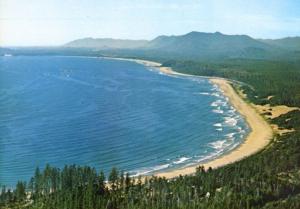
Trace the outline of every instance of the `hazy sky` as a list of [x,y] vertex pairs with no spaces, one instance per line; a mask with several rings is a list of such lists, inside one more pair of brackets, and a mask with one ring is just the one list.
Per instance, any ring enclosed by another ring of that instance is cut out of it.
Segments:
[[276,38],[288,36],[300,36],[300,0],[294,0],[174,0],[55,0],[0,0],[0,45],[17,45],[21,46],[46,45],[59,45],[77,38],[90,37],[104,37],[136,39],[151,39],[159,35],[175,35],[184,34],[191,31],[212,32],[218,31],[228,34],[247,34],[256,38]]

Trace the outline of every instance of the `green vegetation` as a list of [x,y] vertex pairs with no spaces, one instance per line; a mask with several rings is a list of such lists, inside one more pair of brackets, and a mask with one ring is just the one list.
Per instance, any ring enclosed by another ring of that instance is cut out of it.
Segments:
[[[0,208],[70,208],[74,209],[81,208],[88,209],[107,208],[215,208],[239,209],[244,208],[300,208],[300,112],[296,110],[287,114],[269,121],[285,128],[294,128],[295,132],[280,136],[276,136],[269,147],[257,154],[241,161],[215,170],[206,171],[199,166],[195,176],[183,176],[170,180],[154,177],[147,178],[144,184],[140,179],[133,179],[114,168],[107,179],[102,172],[97,173],[95,169],[89,167],[67,166],[61,170],[48,166],[42,171],[37,169],[34,176],[28,183],[18,182],[14,191],[7,190],[3,188],[0,197]],[[168,61],[163,65],[171,66],[181,72],[212,76],[220,76],[237,80],[247,83],[243,87],[252,102],[259,103],[267,103],[266,97],[270,95],[275,96],[269,101],[273,104],[282,104],[300,106],[299,86],[300,82],[299,62],[283,62],[248,60],[237,59],[214,63],[203,63],[191,61]],[[109,181],[108,185],[105,180]]]
[[[179,72],[197,75],[208,76],[214,76],[227,78],[243,82],[249,84],[242,86],[249,99],[253,102],[262,104],[267,103],[274,105],[284,104],[290,106],[300,106],[300,61],[279,61],[261,60],[239,59],[231,59],[222,61],[210,62],[180,61],[168,61],[164,62],[164,66],[170,66]],[[271,100],[267,100],[267,96],[274,96]]]
[[264,42],[265,43],[280,47],[285,49],[299,51],[300,49],[300,37],[286,37],[288,38],[276,39],[261,39],[260,41]]
[[64,45],[64,49],[68,48],[87,49],[91,49],[92,51],[101,50],[101,54],[104,54],[112,56],[123,56],[152,58],[167,59],[171,59],[171,58],[200,61],[227,59],[237,58],[252,59],[277,59],[278,57],[288,59],[294,59],[299,56],[300,37],[272,40],[258,40],[245,35],[228,35],[217,32],[215,33],[206,33],[194,31],[183,35],[173,36],[159,36],[154,39],[149,41],[133,40],[103,39],[97,39],[87,38],[75,40]]
[[[139,180],[122,175],[114,168],[109,176],[109,187],[104,181],[104,175],[89,167],[67,166],[61,170],[47,166],[43,172],[37,170],[27,187],[27,193],[32,195],[30,199],[25,199],[24,184],[20,181],[14,191],[2,192],[0,199],[2,206],[16,208],[22,203],[25,208],[92,208],[210,208],[226,208],[230,209],[239,208],[272,208],[279,205],[283,208],[299,208],[300,178],[300,156],[298,151],[300,146],[299,131],[300,127],[298,123],[297,132],[287,136],[277,137],[275,142],[267,149],[254,156],[248,158],[240,162],[215,170],[204,171],[200,166],[195,176],[178,177],[172,180],[154,177],[147,179],[143,185]],[[289,123],[293,124],[299,120],[300,112],[297,111],[289,114]]]
[[[93,209],[102,208],[113,209],[130,208],[134,209],[155,208],[217,209],[262,209],[291,209],[300,208],[300,110],[295,110],[286,114],[268,121],[284,128],[296,130],[281,136],[277,134],[270,145],[260,152],[239,162],[214,170],[210,169],[206,171],[201,167],[197,168],[195,176],[182,176],[169,180],[164,178],[150,177],[143,182],[141,178],[132,179],[128,175],[113,168],[109,176],[105,177],[103,173],[89,167],[66,166],[62,169],[52,167],[48,165],[43,171],[36,169],[35,173],[28,183],[18,182],[13,191],[3,188],[0,197],[0,208],[57,209]],[[205,76],[217,76],[236,80],[242,82],[240,86],[234,86],[243,89],[251,102],[258,104],[270,103],[274,105],[300,106],[300,56],[296,52],[283,55],[274,51],[270,53],[270,47],[265,44],[254,42],[246,36],[233,37],[235,41],[239,40],[245,43],[239,45],[243,50],[230,51],[228,46],[220,51],[238,56],[234,58],[209,59],[208,54],[199,56],[196,49],[190,59],[180,58],[172,51],[165,51],[166,47],[161,47],[160,52],[143,50],[126,50],[98,52],[97,51],[65,49],[50,49],[51,54],[86,55],[108,55],[151,59],[155,61],[163,61],[163,66],[170,66],[180,72]],[[191,39],[191,42],[181,42],[185,43],[195,43],[194,36],[202,36],[203,34],[192,33],[187,36],[177,38],[171,37],[162,37],[155,41],[163,42],[158,46],[174,46],[177,51],[184,46],[179,43],[183,39]],[[49,50],[42,49],[38,51],[30,49],[18,50],[18,54],[49,54]],[[254,59],[258,55],[265,55],[265,52],[273,55]],[[216,33],[213,39],[222,37],[222,34]],[[195,49],[193,45],[188,45],[186,50]],[[253,44],[257,47],[247,47]],[[273,96],[269,101],[267,96]]]
[[82,39],[78,39],[70,42],[64,45],[65,47],[78,48],[85,48],[104,49],[111,48],[120,49],[125,48],[129,49],[143,47],[149,42],[145,40],[129,40],[121,39],[101,38],[96,38],[98,39],[90,38],[84,38]]

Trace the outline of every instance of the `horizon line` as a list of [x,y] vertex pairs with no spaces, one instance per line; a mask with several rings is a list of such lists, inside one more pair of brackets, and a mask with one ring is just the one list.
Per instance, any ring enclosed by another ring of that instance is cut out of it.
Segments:
[[151,41],[157,38],[157,37],[164,36],[170,37],[175,36],[183,36],[194,32],[197,33],[216,34],[218,33],[223,35],[232,36],[248,36],[256,40],[277,40],[289,38],[300,38],[300,34],[295,36],[285,36],[277,38],[256,38],[251,36],[247,34],[242,34],[238,33],[234,34],[223,33],[219,31],[211,32],[191,31],[186,33],[177,35],[176,34],[168,35],[163,35],[165,34],[158,35],[151,39],[140,39],[122,38],[102,37],[91,37],[93,36],[78,38],[74,39],[66,42],[62,44],[48,45],[3,45],[0,42],[0,48],[23,48],[30,47],[34,48],[35,47],[37,48],[42,47],[40,48],[47,47],[51,47],[49,48],[56,47],[61,47],[70,42],[77,40],[84,39],[89,39],[87,38],[94,39],[107,39],[118,40],[137,41]]

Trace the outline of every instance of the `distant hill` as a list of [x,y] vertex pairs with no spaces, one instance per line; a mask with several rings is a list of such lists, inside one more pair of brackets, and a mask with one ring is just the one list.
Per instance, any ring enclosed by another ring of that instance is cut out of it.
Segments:
[[149,42],[147,48],[149,49],[163,51],[180,55],[192,57],[253,57],[255,58],[264,57],[272,51],[276,50],[274,47],[267,43],[262,42],[245,35],[226,35],[218,32],[214,33],[191,32],[185,35],[177,36],[160,36]]
[[260,39],[260,41],[265,43],[280,47],[286,49],[291,50],[300,51],[300,37],[286,37],[288,38],[276,39]]
[[0,47],[0,56],[2,56],[6,54],[11,54],[13,50],[9,48],[6,48]]
[[[239,58],[254,59],[298,59],[300,55],[300,37],[273,40],[255,39],[246,35],[228,35],[217,32],[213,33],[195,32],[195,31],[183,35],[173,36],[159,36],[152,40],[130,40],[122,39],[100,38],[89,38],[77,39],[57,48],[42,50],[43,54],[68,54],[75,55],[79,54],[112,56],[133,57],[164,60],[173,59],[210,60]],[[41,50],[31,49],[33,50],[19,49],[15,53],[27,54],[30,53],[39,53]]]
[[128,49],[137,48],[145,46],[148,42],[149,41],[141,40],[129,40],[121,39],[101,38],[95,38],[97,39],[91,38],[84,38],[82,39],[78,39],[70,42],[64,45],[64,47],[84,48],[104,49]]
[[151,41],[141,40],[131,40],[109,39],[99,39],[87,38],[75,40],[64,45],[64,47],[89,48],[104,50],[115,50],[115,53],[129,53],[130,55],[141,54],[164,57],[173,57],[206,58],[233,58],[237,57],[264,58],[270,54],[276,47],[270,45],[270,44],[259,41],[245,35],[226,35],[218,32],[214,33],[192,32],[187,34],[176,36],[159,36]]

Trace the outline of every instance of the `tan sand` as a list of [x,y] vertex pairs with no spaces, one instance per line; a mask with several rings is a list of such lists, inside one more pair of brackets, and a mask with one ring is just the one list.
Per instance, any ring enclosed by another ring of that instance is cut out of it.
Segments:
[[99,58],[106,59],[121,60],[126,61],[130,61],[138,63],[144,65],[148,67],[160,67],[161,65],[162,64],[157,62],[151,61],[138,59],[128,58],[111,57],[110,57],[101,57]]
[[296,107],[290,107],[283,105],[274,106],[270,106],[270,104],[265,104],[267,105],[255,105],[256,109],[262,114],[269,113],[271,113],[271,115],[265,115],[266,118],[273,119],[289,112],[295,110],[299,110],[300,108]]
[[[286,114],[291,111],[296,110],[300,110],[300,108],[296,107],[289,107],[284,105],[270,106],[270,104],[262,105],[257,105],[251,104],[255,109],[267,119],[273,119],[282,115]],[[273,130],[274,133],[277,134],[282,135],[293,132],[296,130],[294,129],[287,129],[277,126],[279,125],[273,124],[271,123],[270,125]],[[247,95],[241,90],[238,90],[238,93],[242,98],[247,99]],[[272,99],[275,96],[268,96],[267,99],[268,100]]]
[[287,129],[280,127],[276,124],[271,124],[271,128],[272,128],[274,133],[281,135],[282,135],[293,132],[296,130],[292,128],[293,129]]
[[[269,119],[273,119],[285,114],[286,114],[291,111],[296,110],[300,110],[300,108],[296,107],[289,107],[284,105],[272,106],[271,106],[268,104],[264,105],[253,105],[258,111],[259,113],[263,114],[265,118]],[[274,124],[270,124],[272,129],[273,129],[273,132],[277,134],[282,135],[296,131],[293,129],[287,129],[277,126],[279,125]]]
[[[202,164],[206,169],[210,167],[214,169],[240,160],[246,157],[256,153],[261,150],[268,145],[273,135],[272,127],[267,123],[264,119],[254,108],[254,107],[244,101],[235,91],[228,80],[221,78],[209,78],[211,82],[218,85],[223,92],[224,95],[229,98],[229,100],[234,107],[238,110],[240,114],[244,116],[251,130],[245,141],[237,148],[229,153],[227,153],[220,157],[211,161]],[[200,165],[196,165],[190,167],[178,169],[173,171],[167,172],[163,172],[155,174],[157,176],[169,178],[173,178],[180,175],[190,175],[195,173],[195,169]],[[184,74],[175,72],[170,68],[166,67],[161,67],[161,63],[152,62],[143,60],[127,59],[121,59],[124,60],[134,61],[144,65],[152,67],[156,67],[163,73],[174,75],[191,76],[191,75]]]
[[192,75],[184,74],[173,71],[171,67],[163,67],[162,64],[157,62],[145,60],[139,59],[126,58],[108,57],[102,57],[100,58],[107,59],[112,59],[117,60],[130,61],[138,63],[148,67],[153,67],[157,69],[161,72],[166,74],[175,75],[190,76]]
[[[228,97],[233,106],[244,116],[247,122],[251,129],[251,131],[244,142],[240,146],[234,150],[216,159],[206,163],[202,164],[206,169],[210,167],[212,168],[216,168],[238,161],[259,151],[265,147],[270,141],[273,135],[272,129],[268,123],[257,113],[255,109],[239,97],[227,80],[223,79],[213,78],[211,81],[219,86],[223,91],[225,96]],[[194,173],[197,166],[194,166],[173,171],[156,174],[159,176],[164,176],[167,178],[171,178],[175,177],[179,175],[186,175]]]

